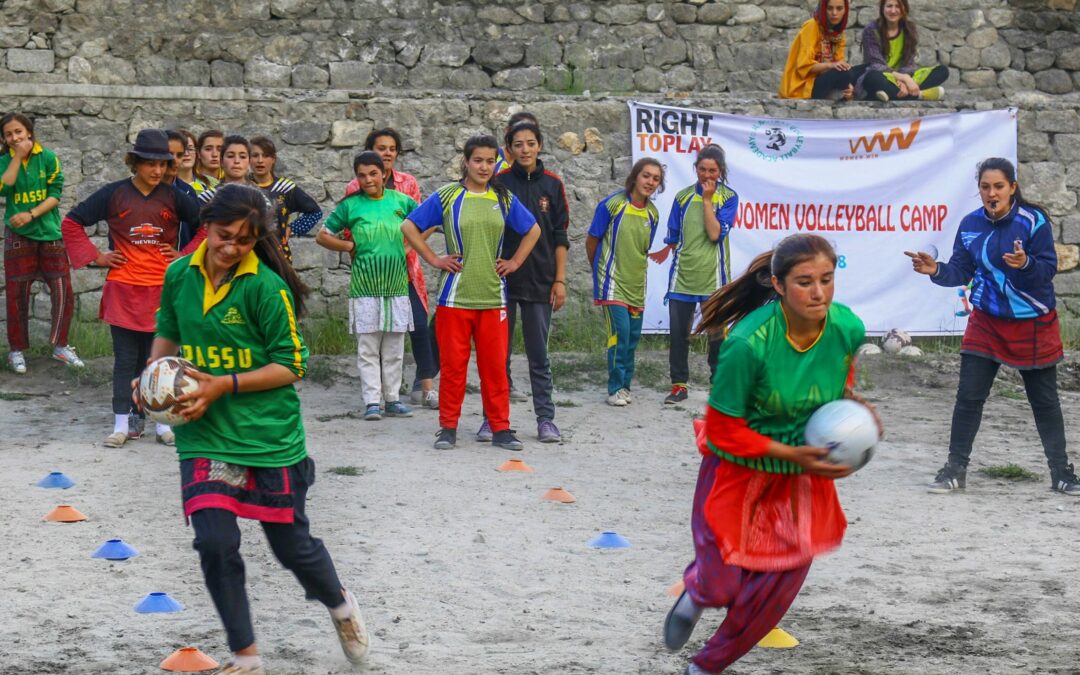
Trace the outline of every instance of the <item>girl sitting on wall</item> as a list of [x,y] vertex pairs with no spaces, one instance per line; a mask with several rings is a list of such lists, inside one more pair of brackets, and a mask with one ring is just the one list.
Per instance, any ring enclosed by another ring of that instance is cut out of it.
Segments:
[[863,58],[866,69],[856,83],[856,93],[860,98],[877,99],[883,102],[898,99],[940,100],[944,94],[944,87],[940,86],[948,79],[948,67],[941,65],[917,69],[915,63],[918,41],[916,27],[910,19],[910,8],[908,0],[879,0],[879,17],[864,28],[862,42]]
[[848,0],[820,0],[819,5],[812,18],[805,22],[791,45],[779,89],[779,98],[809,99],[853,99],[855,94],[854,82],[865,71],[865,66],[852,67],[844,58],[846,42],[844,33],[848,23],[849,7]]

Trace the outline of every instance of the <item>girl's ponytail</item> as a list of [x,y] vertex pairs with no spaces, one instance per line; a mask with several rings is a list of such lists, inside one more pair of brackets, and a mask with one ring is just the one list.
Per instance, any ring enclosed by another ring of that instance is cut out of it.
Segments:
[[773,251],[768,251],[755,257],[743,275],[720,288],[707,300],[701,304],[701,319],[695,330],[695,334],[707,333],[712,334],[721,333],[756,309],[774,300],[778,297],[771,283],[771,266]]

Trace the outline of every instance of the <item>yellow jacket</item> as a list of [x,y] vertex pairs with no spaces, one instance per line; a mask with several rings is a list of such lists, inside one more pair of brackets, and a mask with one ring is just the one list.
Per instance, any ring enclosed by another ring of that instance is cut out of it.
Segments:
[[846,39],[842,33],[838,42],[826,39],[817,21],[812,18],[805,22],[791,45],[778,92],[780,98],[810,99],[816,75],[809,73],[811,67],[819,63],[840,61],[844,60]]

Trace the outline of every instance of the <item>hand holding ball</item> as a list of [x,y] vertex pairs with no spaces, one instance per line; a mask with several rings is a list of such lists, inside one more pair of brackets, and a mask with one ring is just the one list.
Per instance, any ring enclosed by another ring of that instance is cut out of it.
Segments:
[[874,448],[879,440],[879,429],[873,414],[865,405],[849,399],[841,399],[823,405],[814,412],[808,421],[804,435],[806,443],[811,446],[827,449],[829,453],[823,461],[850,467],[854,470],[862,468],[873,456]]
[[139,395],[141,406],[149,418],[156,422],[175,427],[189,422],[180,412],[187,404],[177,402],[180,396],[198,391],[201,383],[190,374],[199,372],[190,361],[175,356],[167,356],[156,360],[146,367],[139,380]]

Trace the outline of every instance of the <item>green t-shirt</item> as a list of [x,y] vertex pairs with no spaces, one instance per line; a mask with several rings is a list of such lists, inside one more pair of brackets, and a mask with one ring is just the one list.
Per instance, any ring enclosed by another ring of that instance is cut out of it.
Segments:
[[[59,160],[53,152],[35,143],[29,157],[25,160],[16,177],[15,184],[10,186],[0,183],[0,194],[6,201],[4,220],[6,226],[24,237],[39,241],[52,241],[61,239],[59,207],[54,208],[23,226],[18,228],[11,227],[10,220],[13,215],[29,211],[50,197],[60,199],[64,183],[64,178]],[[14,149],[0,156],[0,174],[7,170],[14,158]]]
[[503,236],[507,227],[521,235],[527,234],[536,223],[536,219],[518,199],[511,194],[501,200],[491,187],[482,193],[469,192],[461,183],[451,183],[439,189],[407,216],[421,231],[442,225],[445,236],[448,254],[461,256],[462,271],[458,273],[441,272],[438,299],[438,306],[476,310],[501,308],[506,306],[505,281],[497,273],[495,266],[503,247]]
[[395,297],[408,295],[408,279],[403,235],[400,224],[417,205],[412,198],[393,190],[385,190],[382,199],[373,199],[361,190],[341,201],[323,225],[327,230],[336,235],[348,228],[356,247],[351,269],[350,297]]
[[[215,291],[202,266],[208,248],[204,241],[195,252],[172,263],[166,271],[157,318],[157,335],[181,345],[181,354],[200,370],[215,375],[249,372],[275,362],[304,377],[308,351],[298,327],[293,298],[287,284],[251,252],[239,262],[232,279]],[[285,467],[306,458],[305,436],[298,395],[292,384],[270,390],[226,395],[215,401],[201,419],[175,428],[177,451],[181,460],[202,457],[250,467]]]
[[646,281],[648,260],[647,255],[653,239],[659,218],[657,207],[650,201],[643,207],[633,205],[624,190],[605,197],[597,207],[587,234],[601,240],[593,264],[594,276],[594,300],[599,303],[621,303],[633,308],[643,308],[645,304]]
[[903,64],[902,60],[905,43],[904,31],[902,29],[896,37],[889,40],[887,62],[889,68],[896,69],[900,68]]
[[[846,306],[834,302],[830,307],[822,333],[816,342],[804,351],[797,350],[787,337],[787,322],[780,302],[772,302],[754,311],[736,324],[721,347],[708,405],[725,415],[745,419],[750,428],[779,442],[794,446],[804,445],[804,428],[812,413],[823,404],[842,398],[855,353],[865,336],[864,323]],[[775,473],[802,473],[801,467],[792,463],[765,457],[751,459],[729,455],[710,444],[710,449],[724,459],[743,466]]]
[[668,286],[668,297],[685,301],[701,301],[708,298],[714,291],[724,285],[730,277],[730,253],[728,235],[737,213],[738,198],[735,192],[725,185],[719,184],[712,196],[712,208],[716,215],[721,228],[719,240],[714,241],[709,238],[705,225],[703,198],[700,185],[694,184],[676,194],[668,220],[668,233],[663,242],[675,246]]

